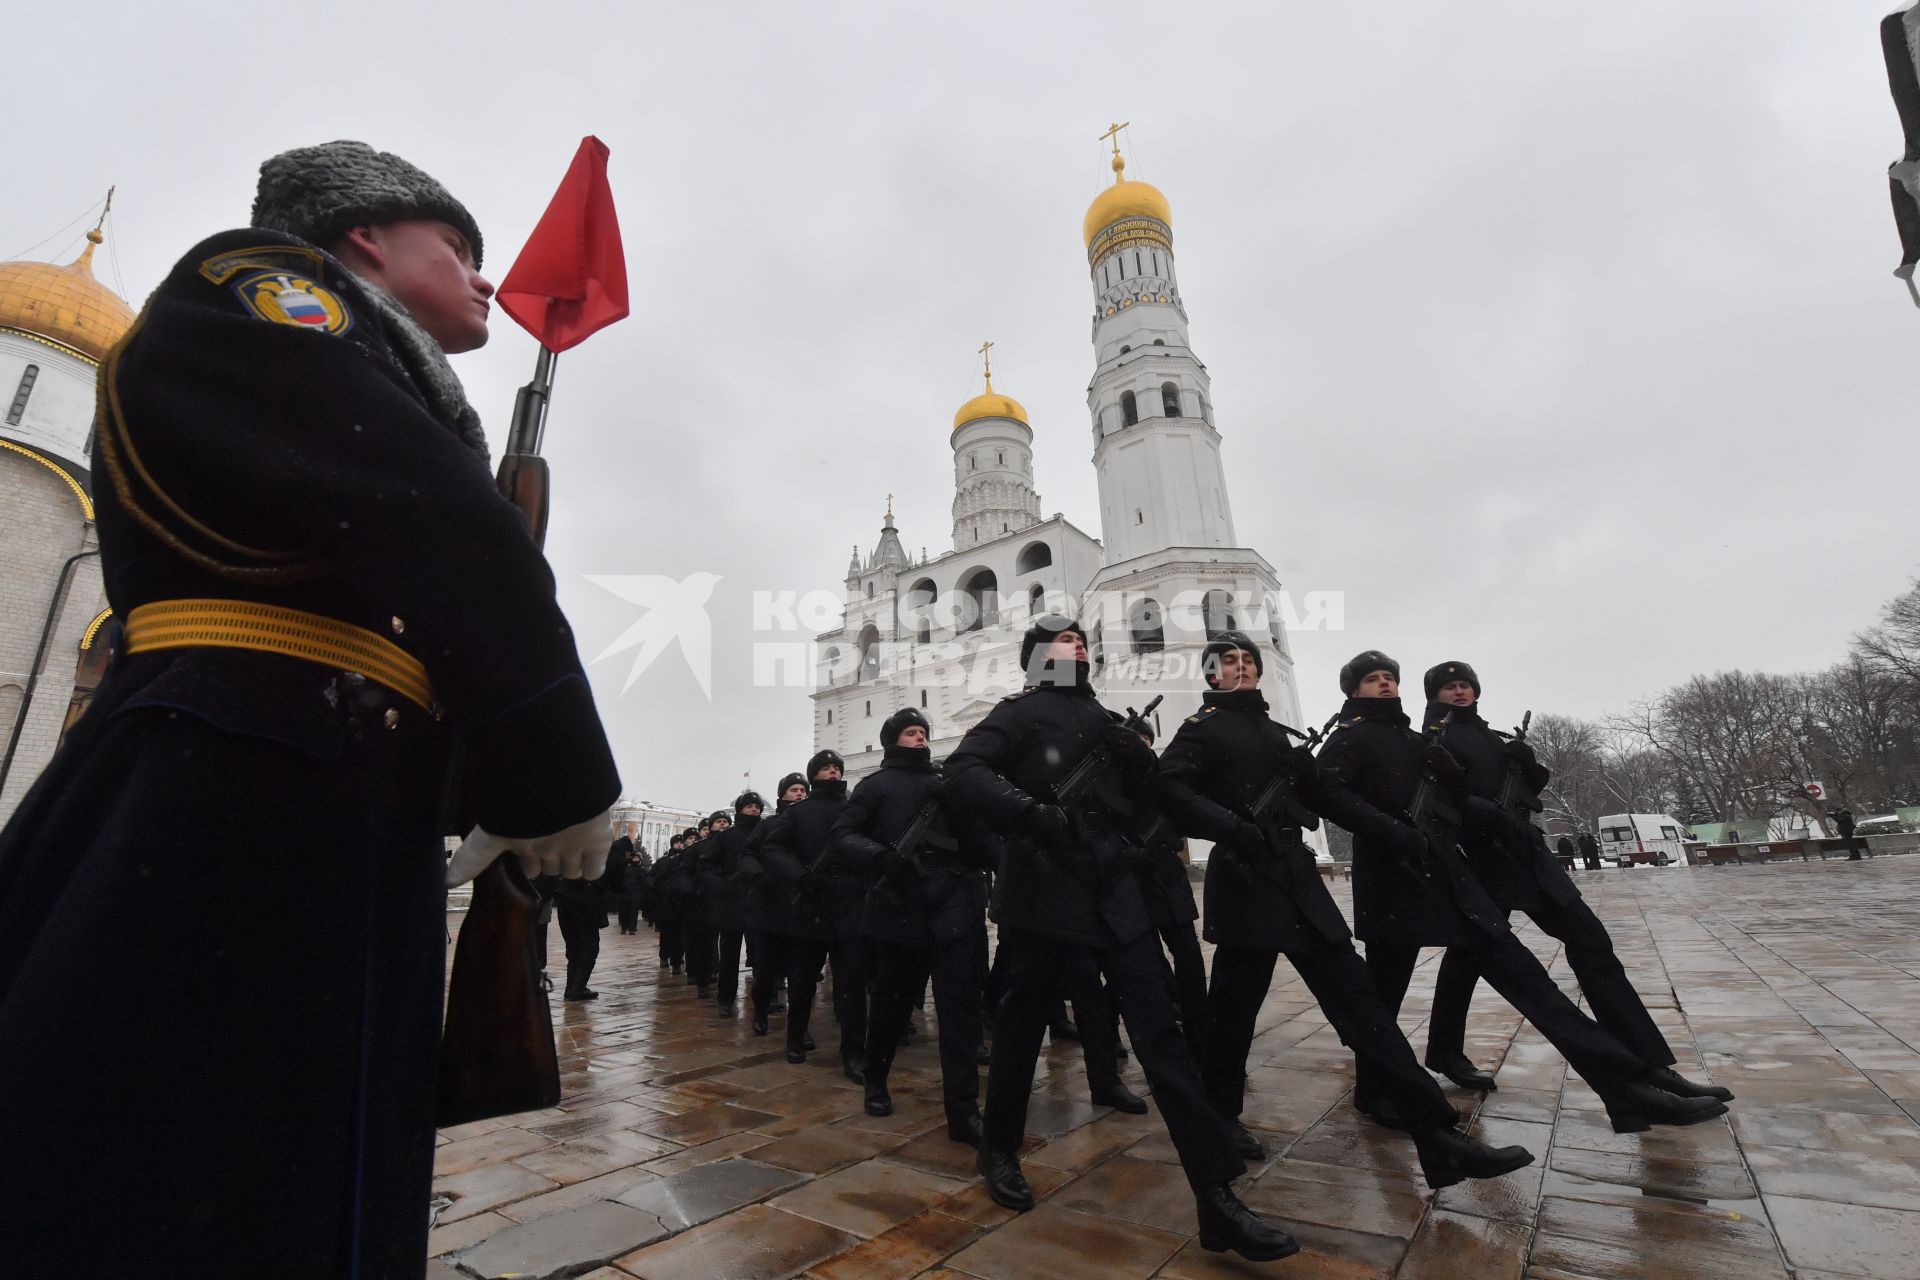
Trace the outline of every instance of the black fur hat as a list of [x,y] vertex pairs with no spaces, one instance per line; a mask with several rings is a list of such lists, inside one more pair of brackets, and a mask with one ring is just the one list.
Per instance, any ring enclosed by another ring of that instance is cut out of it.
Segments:
[[[1209,672],[1208,662],[1231,650],[1237,649],[1245,651],[1252,655],[1256,669],[1264,675],[1264,658],[1257,644],[1242,631],[1225,631],[1216,635],[1204,648],[1202,654],[1202,673]],[[1207,674],[1208,684],[1213,684],[1215,678],[1213,674]]]
[[709,828],[723,821],[731,826],[735,815],[731,809],[724,809],[715,812],[708,817],[706,824]]
[[1034,618],[1023,637],[1020,652],[1021,669],[1031,677],[1033,655],[1036,650],[1050,643],[1060,635],[1070,631],[1086,639],[1087,633],[1078,621],[1059,614],[1045,614]]
[[476,269],[481,265],[483,248],[480,230],[468,210],[431,176],[397,155],[378,151],[361,141],[343,140],[285,151],[263,162],[250,219],[252,226],[288,232],[325,249],[356,225],[411,220],[439,220],[456,227],[468,240]]
[[1474,669],[1466,662],[1450,661],[1435,665],[1425,673],[1423,681],[1426,699],[1431,702],[1442,686],[1462,679],[1469,683],[1477,700],[1481,693],[1480,681]]
[[830,765],[839,769],[844,776],[845,770],[845,760],[836,752],[830,749],[823,749],[814,754],[807,763],[804,779],[810,783],[822,769]]
[[883,722],[880,733],[880,743],[883,749],[895,746],[901,733],[911,726],[918,725],[931,736],[930,724],[925,714],[917,708],[907,707],[896,711]]
[[1400,664],[1378,650],[1367,650],[1357,655],[1341,668],[1339,675],[1339,685],[1344,697],[1353,697],[1361,681],[1370,673],[1380,670],[1390,671],[1397,682],[1400,678]]
[[733,810],[736,815],[745,808],[751,805],[759,807],[764,814],[766,806],[763,797],[756,791],[749,789],[742,792],[734,801]]

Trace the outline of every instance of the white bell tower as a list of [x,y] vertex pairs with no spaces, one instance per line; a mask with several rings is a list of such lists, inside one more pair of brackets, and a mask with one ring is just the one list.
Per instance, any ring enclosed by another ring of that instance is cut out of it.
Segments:
[[1302,729],[1290,654],[1279,611],[1280,585],[1273,568],[1256,552],[1237,543],[1208,373],[1189,345],[1188,320],[1174,264],[1170,204],[1158,188],[1126,178],[1116,123],[1101,136],[1113,145],[1114,182],[1093,200],[1082,227],[1095,299],[1092,333],[1096,364],[1088,391],[1100,501],[1104,563],[1089,589],[1099,641],[1096,681],[1108,706],[1142,705],[1156,693],[1164,695],[1161,742],[1197,706],[1206,687],[1198,666],[1207,637],[1224,629],[1247,632],[1266,655],[1262,687],[1276,718]]

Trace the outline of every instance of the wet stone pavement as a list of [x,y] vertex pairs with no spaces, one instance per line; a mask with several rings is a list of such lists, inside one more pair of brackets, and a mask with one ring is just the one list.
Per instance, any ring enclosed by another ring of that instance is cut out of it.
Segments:
[[[1246,1122],[1264,1138],[1270,1157],[1239,1184],[1243,1198],[1299,1237],[1303,1252],[1283,1263],[1252,1264],[1199,1249],[1190,1197],[1157,1114],[1134,1118],[1089,1105],[1077,1045],[1051,1046],[1042,1061],[1023,1162],[1040,1204],[1023,1216],[993,1206],[974,1175],[971,1151],[946,1140],[929,1026],[896,1061],[893,1117],[867,1118],[858,1087],[840,1076],[824,986],[814,1024],[822,1049],[804,1066],[784,1062],[780,1032],[755,1038],[746,1019],[724,1020],[680,978],[659,972],[654,934],[604,931],[596,1002],[558,1006],[564,1095],[559,1108],[442,1132],[434,1191],[448,1202],[430,1239],[429,1280],[461,1276],[717,1277],[1045,1277],[1050,1280],[1251,1276],[1489,1280],[1639,1277],[1920,1280],[1920,856],[1846,863],[1580,873],[1579,881],[1690,1074],[1709,1077],[1739,1095],[1728,1118],[1693,1128],[1613,1135],[1595,1096],[1483,983],[1469,1029],[1469,1055],[1498,1071],[1498,1092],[1455,1097],[1482,1137],[1532,1148],[1537,1164],[1511,1177],[1427,1192],[1410,1143],[1351,1112],[1352,1061],[1284,963],[1259,1022]],[[1401,1021],[1420,1050],[1438,952],[1426,952]],[[1523,934],[1569,992],[1575,985],[1555,943],[1528,926]]]

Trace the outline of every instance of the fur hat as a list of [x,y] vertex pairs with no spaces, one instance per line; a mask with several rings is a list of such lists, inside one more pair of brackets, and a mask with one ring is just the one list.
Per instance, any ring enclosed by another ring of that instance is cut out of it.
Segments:
[[343,140],[285,151],[263,162],[250,219],[252,226],[284,231],[325,249],[354,226],[408,220],[438,220],[454,226],[468,239],[476,269],[481,265],[483,248],[480,230],[468,210],[432,177],[399,156],[375,150],[361,141]]
[[754,806],[759,808],[764,812],[766,806],[763,797],[756,791],[749,789],[742,792],[735,800],[733,806],[734,813],[738,814],[748,806]]
[[705,824],[710,828],[724,821],[731,827],[734,816],[732,810],[719,810],[710,815]]
[[776,804],[786,803],[785,798],[786,792],[794,785],[799,785],[804,789],[810,789],[809,779],[804,775],[797,772],[792,772],[782,777],[776,787]]
[[822,769],[830,765],[839,769],[844,776],[845,770],[845,760],[836,752],[830,749],[823,749],[812,756],[807,764],[803,781],[811,782]]
[[917,725],[931,735],[930,723],[924,713],[917,708],[909,707],[896,711],[883,722],[880,733],[880,742],[883,749],[895,746],[901,733],[911,726]]
[[1390,672],[1397,682],[1400,677],[1400,664],[1378,650],[1367,650],[1357,655],[1341,668],[1339,675],[1339,686],[1344,697],[1352,698],[1364,678],[1372,672],[1382,670]]
[[[1256,670],[1264,674],[1264,660],[1258,645],[1243,632],[1230,630],[1219,633],[1203,648],[1201,672],[1208,672],[1208,659],[1216,659],[1227,652],[1236,649],[1245,651],[1252,656]],[[1214,683],[1214,676],[1207,675],[1209,685]]]
[[1058,614],[1044,614],[1034,618],[1023,637],[1020,652],[1021,669],[1031,678],[1033,656],[1035,651],[1049,644],[1060,635],[1070,631],[1086,639],[1088,634],[1078,621]]
[[1463,680],[1470,684],[1477,700],[1481,693],[1481,685],[1475,670],[1466,662],[1450,661],[1435,665],[1425,673],[1423,681],[1425,694],[1428,701],[1432,701],[1443,686],[1453,682]]

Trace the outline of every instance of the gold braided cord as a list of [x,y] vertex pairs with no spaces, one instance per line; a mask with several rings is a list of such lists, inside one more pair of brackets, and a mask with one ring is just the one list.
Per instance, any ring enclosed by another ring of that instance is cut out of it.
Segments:
[[225,647],[280,654],[356,672],[408,698],[423,708],[433,710],[433,693],[426,669],[417,659],[384,637],[355,625],[300,610],[245,601],[207,598],[190,598],[147,603],[132,609],[126,620],[126,649],[130,653],[191,647]]

